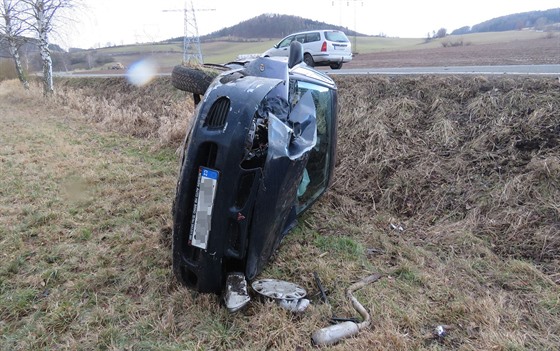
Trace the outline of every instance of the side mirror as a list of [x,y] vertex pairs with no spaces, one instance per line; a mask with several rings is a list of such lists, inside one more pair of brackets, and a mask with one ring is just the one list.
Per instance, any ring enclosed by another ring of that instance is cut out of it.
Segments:
[[288,66],[290,69],[292,68],[303,61],[303,48],[301,43],[299,42],[294,40],[290,45],[290,51],[289,55]]

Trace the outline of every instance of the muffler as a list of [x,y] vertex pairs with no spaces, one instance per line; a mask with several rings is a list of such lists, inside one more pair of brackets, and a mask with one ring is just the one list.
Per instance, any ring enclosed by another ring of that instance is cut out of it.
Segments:
[[350,300],[353,306],[362,317],[363,321],[359,323],[348,321],[320,329],[312,333],[312,341],[314,345],[321,346],[326,346],[334,344],[345,338],[356,335],[361,330],[369,326],[371,321],[370,316],[368,312],[353,295],[353,292],[380,279],[383,275],[379,274],[374,274],[364,278],[348,287],[346,291],[346,295]]

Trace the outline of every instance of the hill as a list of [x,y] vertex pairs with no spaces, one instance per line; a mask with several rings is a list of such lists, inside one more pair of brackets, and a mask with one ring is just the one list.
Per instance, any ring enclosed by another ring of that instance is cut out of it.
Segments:
[[[39,54],[38,44],[38,40],[33,38],[24,37],[20,37],[21,42],[24,43],[20,47],[20,54]],[[9,58],[11,57],[9,53],[8,45],[4,35],[0,33],[0,57]],[[59,45],[55,44],[50,44],[49,47],[52,52],[65,52]]]
[[556,8],[543,11],[535,11],[513,14],[499,17],[474,25],[471,27],[467,26],[457,29],[452,32],[452,35],[458,35],[471,33],[492,32],[497,32],[515,30],[519,30],[525,28],[534,28],[540,30],[544,30],[553,24],[560,23],[560,8]]
[[[38,45],[38,40],[33,38],[21,37],[20,39],[22,44],[19,48],[20,57],[27,70],[32,71],[39,71],[42,67]],[[54,70],[61,70],[66,69],[61,59],[66,52],[57,44],[50,44],[49,47],[55,65]],[[13,60],[10,54],[7,40],[4,39],[4,35],[0,34],[0,64],[2,73],[4,76],[4,67],[1,62],[8,62],[11,67],[11,65]],[[10,67],[9,71],[13,70]]]
[[[513,18],[524,18],[523,23],[551,23],[556,20],[553,10],[517,14],[492,20],[464,29],[460,37],[449,36],[428,41],[422,38],[391,38],[365,35],[358,33],[354,45],[359,53],[347,67],[396,67],[404,65],[413,66],[440,65],[464,65],[475,62],[479,64],[551,64],[560,63],[557,44],[558,35],[552,32],[540,33],[536,30],[488,32],[475,33],[486,23],[488,28],[498,28],[491,25],[492,21],[510,23]],[[259,16],[202,37],[201,44],[205,62],[214,63],[221,63],[233,61],[240,55],[262,53],[288,33],[317,28],[329,28],[342,30],[349,36],[353,36],[354,32],[341,27],[294,16],[272,14]],[[90,50],[72,49],[67,52],[52,44],[54,71],[97,70],[107,70],[115,61],[127,67],[139,60],[149,57],[156,62],[164,73],[182,60],[183,38],[174,38],[164,42],[133,45],[116,46]],[[31,41],[19,50],[26,68],[31,72],[41,71],[40,57],[35,44]],[[7,52],[0,43],[0,77],[15,77],[15,72],[12,62]]]
[[[291,33],[320,29],[331,29],[340,30],[350,35],[366,36],[363,34],[357,33],[347,28],[296,16],[276,14],[263,14],[233,26],[224,28],[217,31],[201,37],[201,41],[206,41],[215,40],[219,38],[254,39],[260,39],[281,38]],[[170,41],[183,41],[182,37],[170,39]]]

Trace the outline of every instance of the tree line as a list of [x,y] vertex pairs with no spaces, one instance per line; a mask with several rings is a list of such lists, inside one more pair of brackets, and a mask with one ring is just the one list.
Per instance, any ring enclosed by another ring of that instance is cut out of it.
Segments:
[[559,8],[542,11],[534,11],[521,13],[498,17],[472,26],[473,27],[465,26],[455,30],[450,34],[455,35],[484,32],[494,32],[515,30],[519,30],[525,28],[534,28],[538,30],[546,30],[549,25],[556,23],[560,23],[560,8]]
[[43,94],[48,97],[54,92],[53,77],[53,62],[51,52],[50,35],[59,23],[58,19],[61,13],[65,9],[70,9],[76,6],[78,0],[3,0],[0,9],[0,15],[3,19],[0,23],[0,40],[4,42],[7,46],[11,57],[14,61],[18,77],[25,89],[29,89],[29,84],[24,72],[19,51],[23,45],[30,42],[29,37],[33,37],[33,43],[37,45],[42,65]]
[[[296,16],[275,14],[264,14],[239,23],[235,26],[224,28],[200,38],[203,40],[208,40],[227,37],[259,39],[266,38],[281,38],[295,32],[323,29],[331,29],[340,30],[351,36],[355,35],[355,32],[345,27],[331,25],[326,23],[304,18]],[[362,34],[357,33],[360,37]]]

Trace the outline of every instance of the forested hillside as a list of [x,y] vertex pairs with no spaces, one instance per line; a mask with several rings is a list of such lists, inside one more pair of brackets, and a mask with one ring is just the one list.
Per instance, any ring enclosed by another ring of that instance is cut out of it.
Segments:
[[467,26],[454,30],[451,34],[455,35],[482,32],[495,32],[515,30],[519,30],[525,28],[534,28],[538,30],[543,30],[552,29],[554,24],[560,23],[560,8],[559,8],[542,11],[535,11],[513,14],[499,17],[474,25],[471,27]]
[[283,37],[291,33],[310,30],[323,29],[336,29],[344,31],[347,35],[354,35],[354,31],[352,31],[347,28],[296,16],[276,14],[264,14],[242,22],[234,26],[225,28],[202,37],[205,39],[210,39],[222,37],[253,38],[276,38]]
[[[38,56],[39,51],[37,46],[38,44],[37,40],[33,38],[24,37],[20,37],[20,40],[22,43],[19,49],[21,54],[37,54]],[[7,44],[7,40],[5,40],[5,36],[0,32],[0,57],[10,58],[9,50]],[[62,52],[64,51],[59,45],[55,44],[50,44],[49,49],[53,52]]]
[[[230,37],[238,39],[240,38],[249,39],[261,39],[280,38],[295,32],[320,29],[335,29],[343,31],[348,35],[354,35],[354,31],[347,28],[296,16],[276,14],[263,14],[233,26],[225,28],[201,37],[201,40],[210,40],[218,38],[225,38]],[[170,41],[182,40],[182,37],[173,39]],[[364,34],[357,33],[358,37]]]

